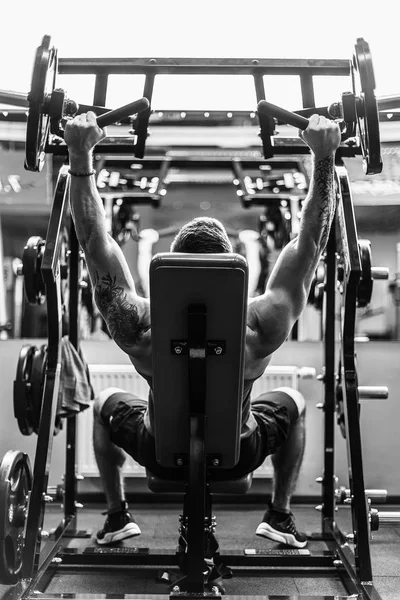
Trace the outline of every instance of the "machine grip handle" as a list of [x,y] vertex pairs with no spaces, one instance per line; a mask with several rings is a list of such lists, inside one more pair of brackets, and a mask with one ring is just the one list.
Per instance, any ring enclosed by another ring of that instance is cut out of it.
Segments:
[[258,103],[257,108],[259,113],[274,117],[284,123],[291,125],[300,129],[304,130],[308,127],[309,123],[308,119],[302,116],[282,108],[276,105],[270,103],[264,100],[262,100]]
[[140,113],[149,108],[150,105],[148,99],[143,97],[143,98],[106,113],[102,115],[97,118],[97,122],[98,126],[102,128],[115,123],[131,115]]
[[2,103],[15,106],[19,106],[25,108],[29,108],[29,104],[27,94],[22,93],[13,91],[4,90],[0,90],[0,103]]

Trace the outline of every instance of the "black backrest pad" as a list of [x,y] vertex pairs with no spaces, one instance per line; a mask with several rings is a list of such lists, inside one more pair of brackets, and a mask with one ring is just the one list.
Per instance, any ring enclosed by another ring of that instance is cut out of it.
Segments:
[[237,254],[202,254],[160,253],[153,258],[150,268],[150,285],[154,400],[156,452],[157,461],[164,467],[176,467],[176,458],[189,452],[189,356],[174,354],[171,345],[173,341],[188,341],[188,310],[191,305],[205,306],[207,324],[206,341],[224,341],[225,351],[222,355],[208,354],[206,360],[206,451],[208,455],[219,456],[221,468],[231,468],[237,463],[239,456],[244,353],[247,306],[247,264],[244,258]]

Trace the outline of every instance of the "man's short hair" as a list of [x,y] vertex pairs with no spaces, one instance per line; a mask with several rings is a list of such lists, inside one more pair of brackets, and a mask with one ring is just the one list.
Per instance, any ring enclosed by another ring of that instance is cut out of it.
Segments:
[[225,229],[221,222],[215,218],[207,217],[197,217],[182,227],[171,244],[170,252],[195,253],[230,253],[233,251],[232,246]]

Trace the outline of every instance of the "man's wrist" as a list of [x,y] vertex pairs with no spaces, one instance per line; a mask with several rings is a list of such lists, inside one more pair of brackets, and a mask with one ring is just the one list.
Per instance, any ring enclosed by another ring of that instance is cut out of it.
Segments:
[[69,163],[71,171],[77,173],[87,173],[93,171],[93,157],[92,152],[76,152],[72,151],[74,152],[69,152]]
[[317,163],[318,161],[325,160],[329,159],[333,161],[334,159],[335,153],[333,152],[326,152],[320,151],[314,152],[313,150],[312,155],[313,153],[314,162]]

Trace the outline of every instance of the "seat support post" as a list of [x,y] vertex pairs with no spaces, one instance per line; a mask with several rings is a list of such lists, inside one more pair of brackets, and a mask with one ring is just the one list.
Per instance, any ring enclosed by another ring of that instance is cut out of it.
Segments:
[[207,312],[205,305],[190,305],[188,309],[188,349],[189,395],[190,415],[189,419],[190,435],[188,499],[188,540],[186,592],[204,593],[204,574],[205,527],[206,505],[206,417],[205,411],[206,403]]

